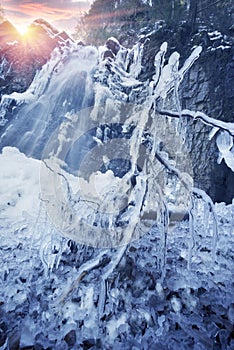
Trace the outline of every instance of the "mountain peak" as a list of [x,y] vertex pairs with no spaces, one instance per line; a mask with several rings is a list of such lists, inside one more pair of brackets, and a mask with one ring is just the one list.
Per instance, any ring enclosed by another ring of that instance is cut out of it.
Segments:
[[20,35],[17,30],[10,21],[6,20],[1,23],[0,24],[0,43],[4,43],[13,41],[18,40],[20,39]]
[[60,32],[55,28],[49,23],[45,20],[41,18],[37,18],[39,19],[34,20],[30,27],[40,27],[44,29],[50,37],[54,37]]
[[36,73],[36,70],[40,69],[47,61],[49,59],[52,52],[56,47],[62,47],[70,44],[69,42],[73,41],[66,32],[60,32],[43,19],[37,19],[29,26],[27,31],[24,35],[20,35],[16,28],[10,22],[6,20],[0,23],[0,64],[1,68],[0,87],[0,96],[5,93],[9,94],[13,91],[20,92],[24,91],[28,87]]
[[64,31],[61,32],[59,31],[49,23],[45,20],[41,18],[34,20],[32,24],[29,26],[28,31],[28,37],[32,37],[35,39],[32,41],[44,40],[48,41],[48,39],[53,41],[56,42],[60,41],[61,44],[61,42],[65,42],[68,40],[72,40],[68,34]]

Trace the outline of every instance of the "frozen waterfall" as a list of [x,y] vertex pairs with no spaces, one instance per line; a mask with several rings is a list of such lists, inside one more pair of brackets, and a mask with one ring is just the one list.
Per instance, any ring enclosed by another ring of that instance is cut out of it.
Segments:
[[[173,53],[165,65],[165,56],[168,44],[163,43],[155,58],[155,74],[150,82],[142,82],[140,78],[142,57],[144,45],[138,43],[130,51],[120,46],[114,61],[105,57],[105,47],[98,48],[78,46],[73,43],[61,50],[56,49],[51,59],[35,77],[27,92],[3,97],[1,105],[1,113],[4,126],[0,141],[1,148],[5,146],[14,146],[27,155],[42,160],[40,177],[41,189],[40,197],[45,207],[50,220],[58,231],[77,242],[97,247],[110,247],[123,245],[142,236],[157,222],[162,223],[164,240],[168,229],[170,211],[181,220],[189,209],[193,184],[192,177],[192,166],[184,140],[180,121],[169,120],[157,113],[156,105],[180,110],[177,90],[184,74],[198,57],[201,51],[200,47],[195,48],[183,66],[179,70],[179,53]],[[4,114],[14,101],[13,117],[4,122]]]

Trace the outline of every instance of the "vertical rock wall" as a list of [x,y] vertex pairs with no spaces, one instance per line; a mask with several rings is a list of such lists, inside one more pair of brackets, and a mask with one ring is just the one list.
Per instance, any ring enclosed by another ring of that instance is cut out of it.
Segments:
[[[233,104],[234,96],[234,55],[233,40],[231,36],[227,37],[216,31],[210,33],[207,28],[202,30],[191,37],[187,27],[182,25],[174,32],[162,27],[148,36],[145,46],[145,50],[143,59],[142,80],[152,76],[154,71],[153,61],[154,53],[158,51],[163,41],[167,41],[169,45],[169,53],[176,50],[181,54],[181,62],[189,56],[192,47],[199,45],[203,46],[203,51],[200,57],[186,74],[179,90],[182,107],[196,111],[202,111],[211,117],[225,121],[234,122]],[[209,141],[209,133],[212,129],[198,121],[194,122],[188,119],[187,124],[187,139],[191,154],[191,158],[193,162],[194,180],[196,186],[206,191],[211,197],[215,201],[219,202],[223,201],[230,203],[234,195],[234,175],[224,162],[217,164],[218,152],[215,142],[215,138]]]
[[[200,58],[186,75],[182,83],[181,90],[182,107],[185,108],[202,111],[211,117],[225,121],[233,122],[233,115],[234,85],[234,47],[226,48],[225,49],[219,48],[215,50],[205,50]],[[223,160],[221,164],[217,164],[218,152],[215,142],[215,137],[209,142],[208,135],[211,128],[204,125],[199,121],[193,122],[188,120],[187,136],[190,142],[191,155],[194,166],[194,177],[196,186],[207,191],[214,201],[225,201],[229,204],[234,196],[234,173],[229,169]]]

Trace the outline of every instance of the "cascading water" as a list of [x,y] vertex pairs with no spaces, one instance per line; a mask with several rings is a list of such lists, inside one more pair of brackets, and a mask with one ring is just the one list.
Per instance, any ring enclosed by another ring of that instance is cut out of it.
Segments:
[[12,99],[17,101],[17,108],[12,119],[8,122],[6,122],[1,135],[1,148],[8,145],[16,147],[29,156],[40,158],[46,143],[52,133],[62,122],[67,112],[71,112],[75,113],[82,109],[93,105],[94,95],[92,80],[92,71],[97,66],[98,53],[97,49],[89,47],[72,47],[64,49],[61,54],[57,48],[51,59],[36,76],[30,87],[25,93],[21,94],[14,93],[10,96],[3,96],[2,103],[2,117],[7,106]]

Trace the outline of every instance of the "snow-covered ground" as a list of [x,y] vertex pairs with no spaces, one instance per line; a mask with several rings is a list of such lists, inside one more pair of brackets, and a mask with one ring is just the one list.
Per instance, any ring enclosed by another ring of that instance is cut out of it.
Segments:
[[15,148],[6,147],[0,156],[0,226],[0,349],[7,349],[114,349],[221,349],[230,350],[234,348],[233,324],[234,320],[234,283],[233,279],[234,263],[234,205],[216,204],[215,209],[217,215],[219,236],[215,256],[212,255],[212,222],[204,217],[210,212],[198,203],[195,221],[194,245],[192,249],[191,267],[188,268],[191,240],[188,221],[181,221],[169,229],[166,251],[165,264],[163,255],[165,242],[159,226],[155,225],[139,240],[131,242],[127,247],[119,263],[103,284],[103,277],[111,268],[111,260],[116,259],[122,248],[110,249],[96,249],[84,246],[62,237],[53,226],[47,216],[40,198],[40,161],[26,157]]

